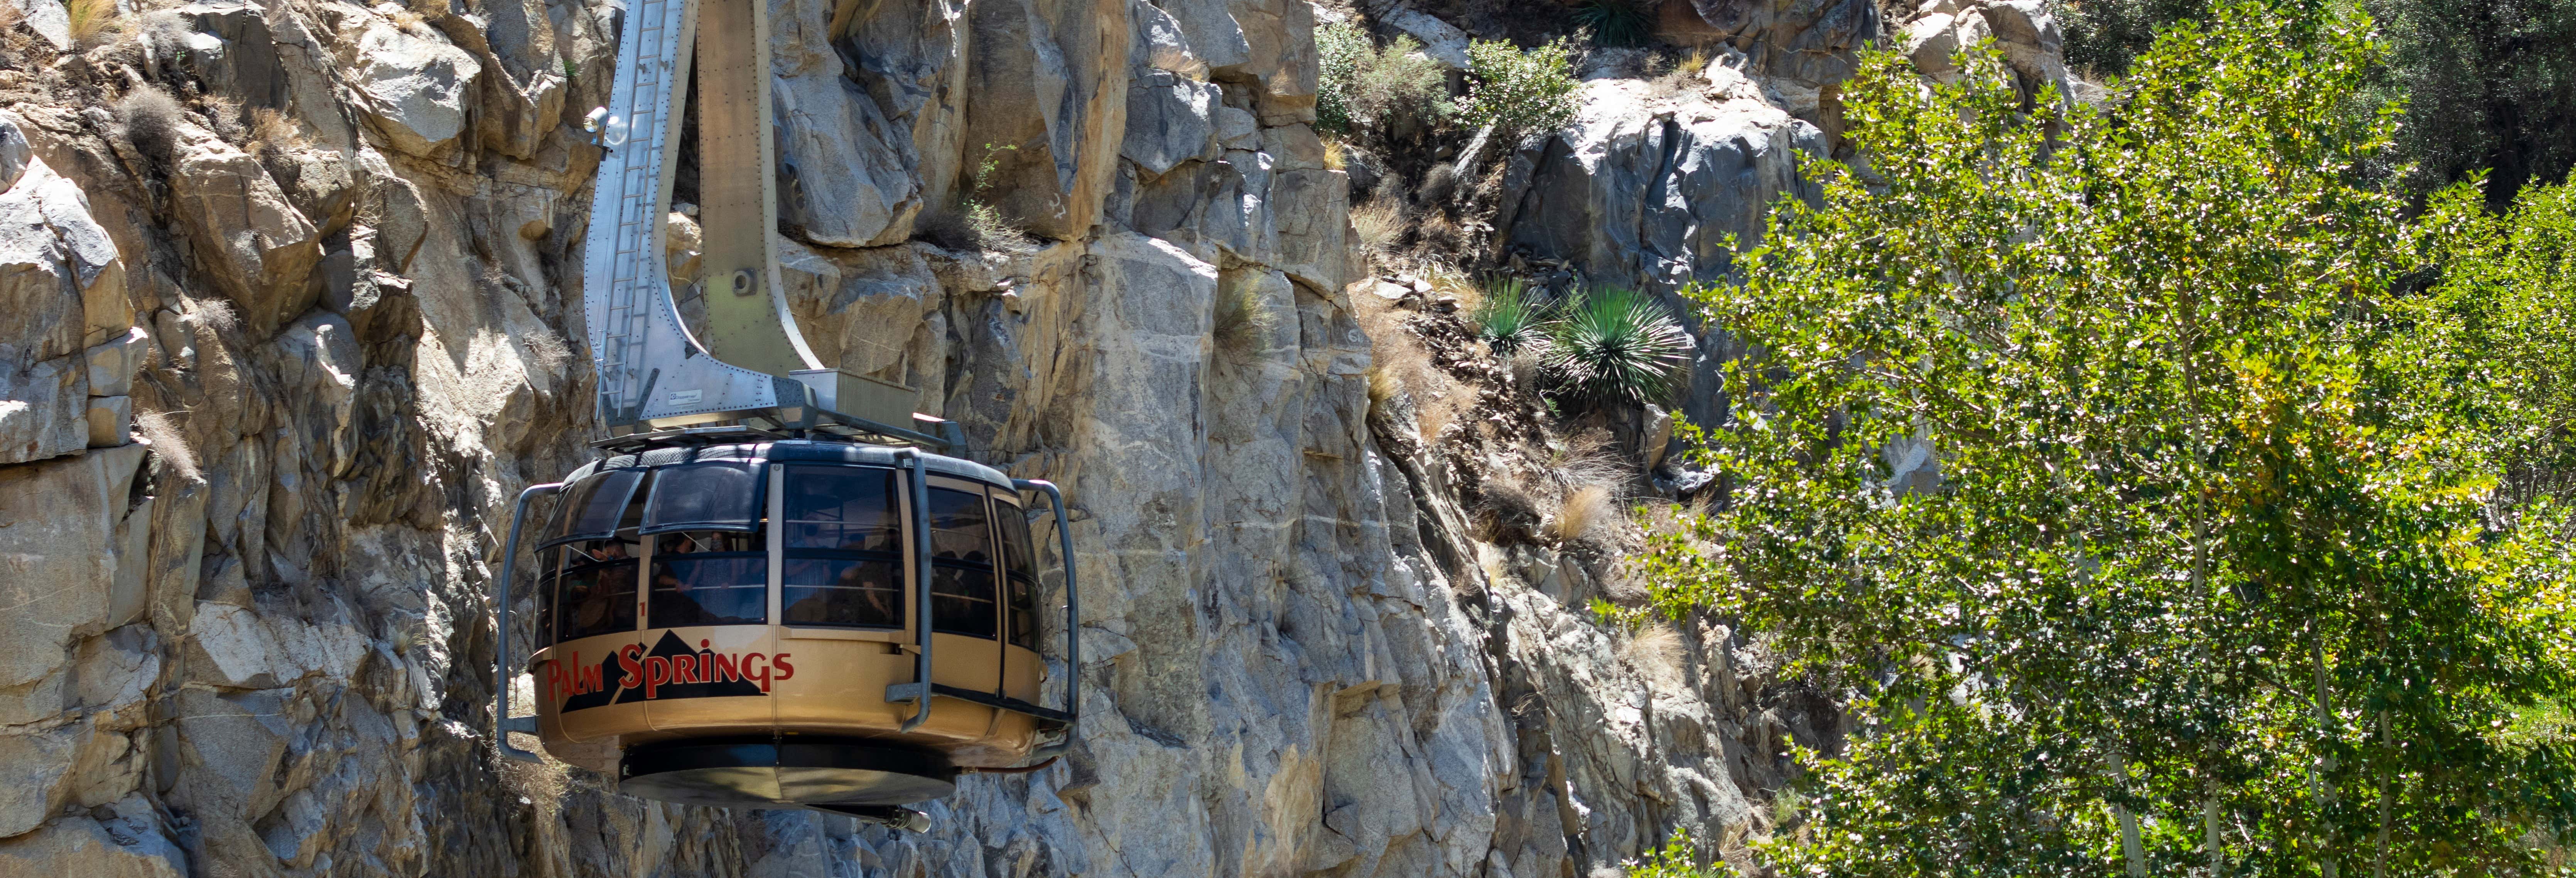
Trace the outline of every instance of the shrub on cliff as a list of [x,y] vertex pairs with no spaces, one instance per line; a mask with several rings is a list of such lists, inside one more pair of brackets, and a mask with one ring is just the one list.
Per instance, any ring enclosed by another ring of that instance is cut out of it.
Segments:
[[1474,41],[1469,45],[1469,87],[1457,104],[1467,127],[1493,126],[1506,142],[1556,131],[1572,121],[1577,109],[1574,93],[1578,84],[1571,71],[1571,45],[1561,39],[1525,51],[1506,41]]
[[1381,139],[1410,139],[1443,127],[1451,113],[1446,76],[1438,64],[1420,53],[1421,43],[1408,36],[1400,36],[1383,48],[1376,48],[1367,33],[1356,23],[1344,22],[1316,28],[1319,73],[1317,126],[1328,131],[1347,134],[1369,134]]
[[[2360,172],[2389,147],[2395,111],[2352,116],[2387,48],[2340,0],[2220,3],[2209,26],[2167,29],[2099,105],[2025,107],[2000,56],[1973,54],[1962,82],[1930,87],[1898,58],[1873,55],[1842,93],[1848,137],[1869,168],[1809,161],[1821,198],[1782,200],[1736,285],[1703,290],[1710,320],[1755,356],[1725,369],[1732,419],[1689,439],[1728,493],[1691,535],[1659,537],[1649,567],[1664,609],[1717,608],[1780,645],[1821,687],[1850,693],[1852,740],[1841,753],[1804,752],[1807,818],[1765,846],[1779,875],[2336,874],[2545,874],[2558,867],[2539,840],[2576,826],[2576,754],[2562,712],[2576,696],[2576,557],[2564,475],[2576,449],[2563,373],[2576,356],[2568,321],[2567,206],[2532,195],[2526,214],[2484,220],[2475,193],[2452,189],[2420,216]],[[1888,449],[1929,441],[1939,481],[1900,483]]]

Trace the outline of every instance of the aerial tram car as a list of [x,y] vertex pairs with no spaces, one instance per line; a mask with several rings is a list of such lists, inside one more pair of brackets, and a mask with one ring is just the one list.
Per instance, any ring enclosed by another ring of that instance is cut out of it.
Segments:
[[[1066,565],[1061,622],[1042,612],[1033,527],[1050,519],[1061,559],[1072,558],[1062,494],[1046,481],[1018,480],[965,458],[957,425],[914,412],[912,389],[819,365],[798,331],[781,289],[777,267],[767,4],[745,0],[636,0],[624,15],[611,103],[588,120],[604,148],[585,252],[584,304],[606,438],[595,461],[518,497],[501,567],[494,737],[507,757],[537,762],[510,734],[534,734],[552,758],[610,774],[628,795],[688,804],[832,811],[918,832],[928,819],[902,806],[948,795],[962,773],[1034,771],[1067,748],[1076,722],[1076,581]],[[702,272],[674,280],[662,254],[690,76],[696,76]],[[511,595],[523,550],[534,552],[534,654],[513,667]],[[1048,627],[1060,641],[1061,707],[1045,707]],[[511,716],[510,681],[522,669],[535,680],[536,714]],[[704,317],[687,322],[674,302],[675,288],[704,303]]]

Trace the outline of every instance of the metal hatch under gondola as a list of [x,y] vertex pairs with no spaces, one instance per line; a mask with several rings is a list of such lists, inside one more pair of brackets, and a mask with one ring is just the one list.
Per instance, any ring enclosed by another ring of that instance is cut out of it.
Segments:
[[[604,149],[584,252],[584,299],[605,439],[600,458],[517,499],[498,582],[495,741],[508,758],[538,760],[509,736],[532,733],[552,758],[613,775],[626,794],[688,804],[819,809],[919,831],[927,818],[897,806],[946,796],[961,773],[1027,771],[1065,749],[1076,721],[1076,587],[1063,498],[1055,487],[940,453],[964,445],[956,424],[912,412],[912,389],[820,366],[798,332],[778,283],[766,4],[740,0],[637,0],[624,15],[610,104],[589,117]],[[702,273],[672,279],[662,255],[684,96],[696,74]],[[532,656],[513,668],[512,591],[528,550],[537,594]],[[1032,522],[1051,517],[1065,594],[1061,618],[1038,605],[1043,584]],[[534,680],[536,715],[510,716],[510,680],[523,669]],[[1051,626],[1065,674],[1059,708],[1044,706]],[[684,322],[673,298],[677,288],[703,304],[703,317]],[[545,498],[554,501],[542,524],[529,518]]]

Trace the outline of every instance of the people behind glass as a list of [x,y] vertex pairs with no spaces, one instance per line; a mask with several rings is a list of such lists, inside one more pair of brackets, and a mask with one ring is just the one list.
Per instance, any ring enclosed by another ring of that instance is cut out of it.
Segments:
[[631,616],[619,611],[631,610],[632,578],[621,579],[616,573],[618,562],[632,562],[632,552],[624,541],[606,540],[571,546],[573,570],[566,575],[564,601],[572,608],[567,617],[566,638],[577,637],[631,627]]
[[673,533],[660,536],[656,544],[651,588],[655,605],[652,622],[656,627],[689,624],[756,624],[764,614],[766,575],[764,557],[741,557],[698,560],[676,557],[693,554],[758,552],[762,541],[757,535],[726,533]]

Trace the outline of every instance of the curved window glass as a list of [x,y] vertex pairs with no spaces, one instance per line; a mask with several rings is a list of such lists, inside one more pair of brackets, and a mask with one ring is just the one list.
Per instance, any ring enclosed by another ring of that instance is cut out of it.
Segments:
[[558,642],[606,634],[635,631],[636,623],[637,564],[633,544],[616,540],[594,540],[565,547],[565,562],[557,581],[560,604],[552,616]]
[[594,474],[565,489],[545,530],[546,538],[540,545],[541,549],[576,540],[603,540],[612,537],[624,522],[630,499],[647,471],[638,469],[622,469]]
[[1034,555],[1028,516],[1020,507],[998,502],[993,505],[996,512],[1005,574],[1004,585],[1005,634],[1008,643],[1033,650],[1037,649],[1038,625],[1036,610],[1037,590]]
[[758,529],[763,500],[763,481],[758,465],[745,461],[707,461],[657,468],[642,523],[642,534],[652,535],[685,530],[752,531]]
[[933,631],[994,639],[999,626],[997,576],[986,497],[981,494],[935,487],[928,491],[933,566],[932,599]]
[[784,625],[897,629],[904,627],[905,583],[897,482],[894,470],[843,466],[792,466],[784,474],[781,523],[784,560],[782,593]]
[[720,531],[666,533],[656,537],[648,599],[648,625],[654,628],[708,625],[757,625],[766,623],[767,597],[767,561],[764,536],[757,532],[748,534]]

